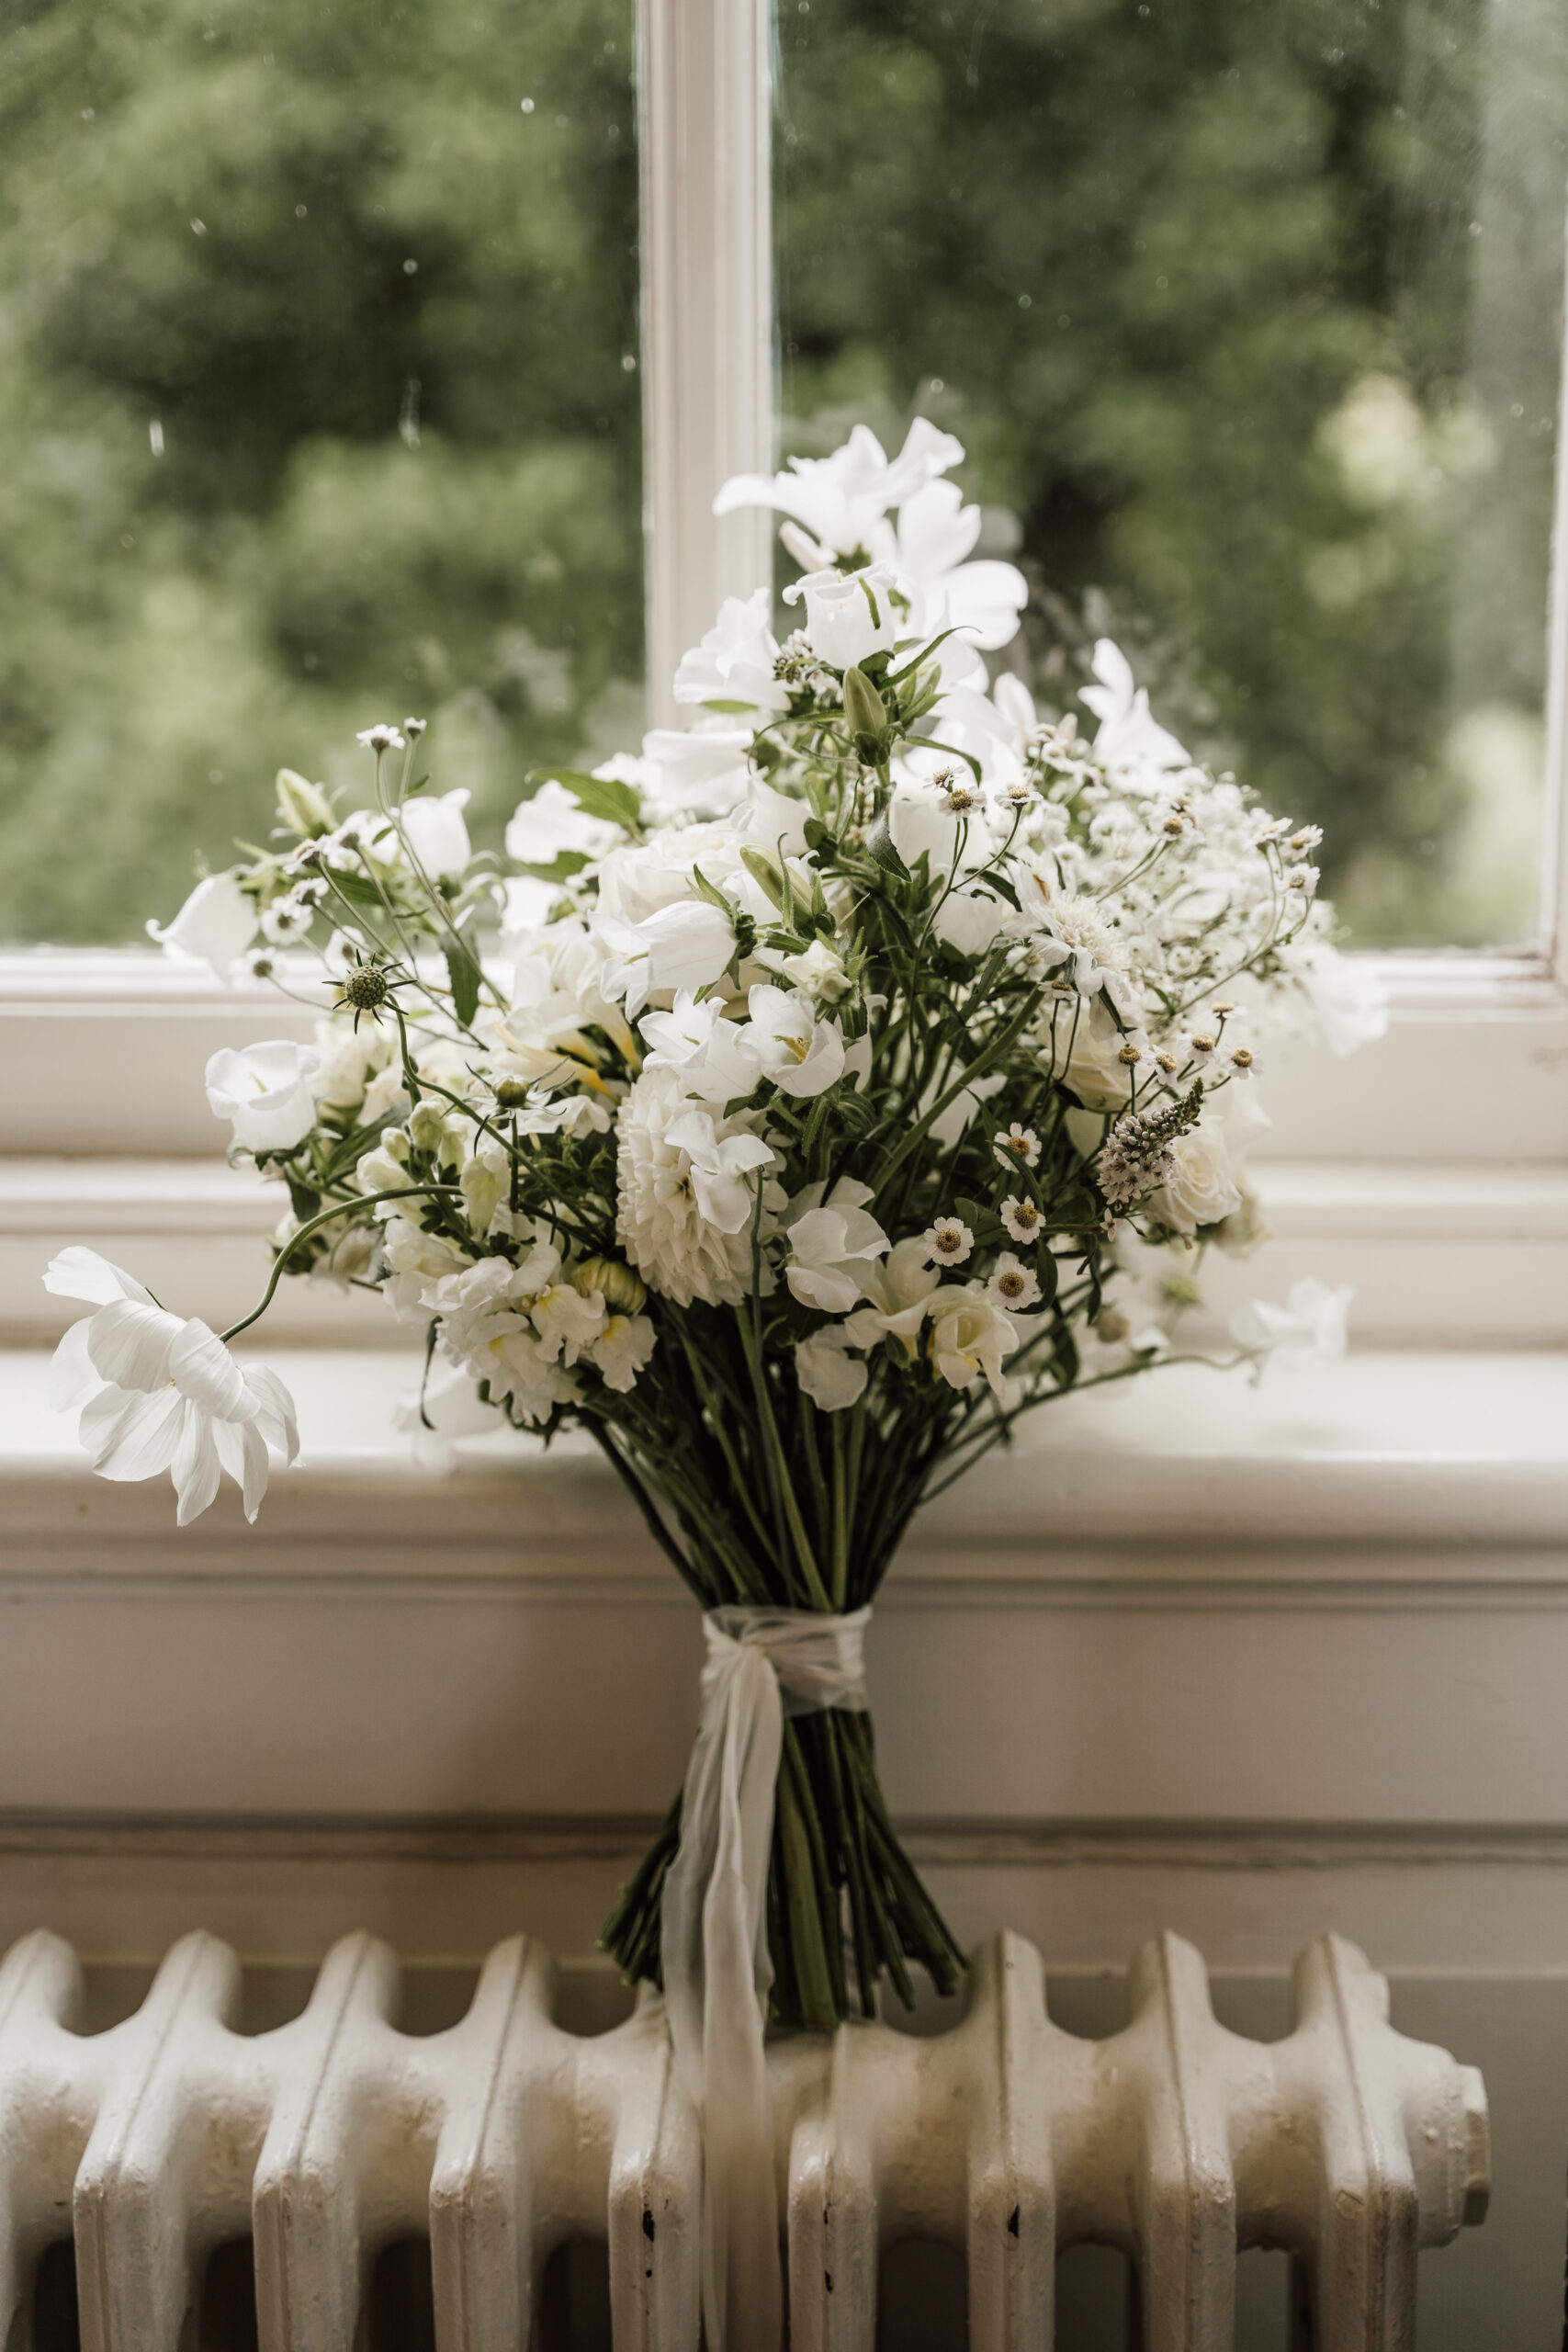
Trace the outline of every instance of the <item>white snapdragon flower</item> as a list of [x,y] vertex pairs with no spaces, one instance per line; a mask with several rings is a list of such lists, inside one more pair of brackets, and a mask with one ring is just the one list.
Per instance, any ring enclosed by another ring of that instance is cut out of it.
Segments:
[[1019,1317],[982,1295],[964,1290],[938,1300],[932,1311],[928,1346],[940,1374],[953,1388],[968,1388],[982,1374],[995,1396],[1002,1399],[1007,1392],[1002,1363],[1022,1343]]
[[204,1076],[208,1099],[214,1114],[232,1122],[233,1147],[254,1152],[288,1151],[301,1142],[316,1124],[317,1111],[312,1084],[321,1067],[318,1050],[289,1040],[271,1040],[243,1047],[220,1049],[209,1058]]
[[1152,785],[1163,771],[1191,765],[1186,748],[1151,718],[1147,690],[1135,688],[1132,668],[1122,650],[1107,638],[1096,642],[1091,666],[1098,684],[1081,690],[1080,698],[1101,721],[1094,741],[1095,757],[1113,777],[1133,781],[1146,779]]
[[580,1294],[570,1282],[556,1282],[539,1292],[531,1304],[531,1319],[549,1359],[571,1366],[603,1332],[608,1317],[607,1302],[600,1293]]
[[90,1301],[97,1311],[71,1326],[56,1351],[52,1373],[60,1408],[81,1405],[80,1434],[96,1474],[115,1481],[137,1481],[170,1470],[178,1498],[177,1521],[183,1527],[210,1505],[225,1470],[241,1487],[246,1517],[254,1522],[266,1487],[273,1453],[291,1464],[299,1453],[294,1405],[283,1383],[265,1366],[240,1364],[206,1324],[165,1312],[137,1280],[87,1249],[72,1247],[53,1259],[43,1279],[52,1294]]
[[864,1205],[874,1197],[871,1187],[845,1176],[827,1194],[824,1183],[810,1184],[794,1197],[780,1224],[791,1246],[791,1260],[784,1277],[792,1295],[801,1303],[829,1314],[846,1315],[863,1293],[874,1261],[888,1252],[890,1240]]
[[426,876],[434,879],[461,876],[470,862],[472,851],[464,813],[470,797],[467,789],[457,789],[436,797],[414,797],[402,803],[398,815],[403,842]]
[[818,1020],[812,1001],[804,990],[784,991],[769,984],[756,985],[749,991],[750,1038],[763,1072],[780,1091],[798,1099],[815,1098],[838,1082],[844,1071],[845,1050],[841,1030],[836,1020]]
[[430,1310],[425,1304],[425,1293],[443,1278],[460,1273],[473,1262],[464,1251],[444,1238],[428,1233],[389,1204],[383,1204],[378,1215],[385,1220],[381,1251],[388,1272],[381,1286],[400,1321],[423,1326],[428,1321]]
[[788,707],[789,691],[773,674],[778,650],[770,625],[772,593],[762,586],[748,599],[727,598],[716,624],[697,647],[685,654],[677,669],[673,690],[676,702],[699,705],[716,701],[743,703],[763,713],[778,713]]
[[897,584],[894,574],[886,565],[870,565],[846,576],[834,568],[808,573],[783,592],[787,604],[805,599],[806,633],[815,658],[835,671],[859,664],[874,652],[891,650],[899,634],[899,610],[892,599]]
[[261,921],[254,899],[243,892],[231,874],[209,876],[196,887],[171,923],[164,927],[149,921],[147,933],[175,961],[208,963],[220,981],[231,979],[235,967],[255,938]]
[[656,1329],[648,1316],[618,1314],[608,1314],[604,1324],[585,1352],[587,1361],[597,1370],[606,1387],[623,1395],[630,1392],[653,1354],[657,1340]]
[[769,505],[804,526],[817,544],[810,551],[819,561],[869,548],[875,524],[964,457],[962,444],[921,417],[913,421],[899,456],[890,460],[871,428],[858,424],[840,448],[823,459],[792,458],[786,469],[773,476],[737,476],[726,482],[714,501],[714,511],[718,516],[747,505]]
[[922,1237],[913,1237],[897,1243],[882,1263],[869,1266],[862,1275],[862,1290],[868,1303],[849,1315],[843,1328],[856,1345],[870,1348],[889,1336],[900,1340],[908,1356],[914,1357],[918,1334],[940,1286],[940,1273],[929,1264],[929,1251]]
[[520,803],[505,830],[504,842],[508,856],[520,865],[551,865],[561,854],[579,854],[592,860],[599,858],[625,839],[621,827],[585,813],[575,793],[555,779],[541,784],[531,797]]
[[1293,1369],[1330,1364],[1345,1356],[1348,1344],[1348,1315],[1355,1293],[1348,1287],[1332,1288],[1310,1277],[1293,1283],[1284,1306],[1259,1299],[1246,1304],[1230,1317],[1230,1334],[1246,1351],[1267,1354],[1270,1360]]
[[765,1172],[777,1164],[774,1153],[755,1131],[755,1114],[720,1118],[692,1105],[678,1070],[664,1067],[646,1069],[630,1089],[617,1117],[617,1234],[626,1256],[652,1289],[684,1306],[698,1297],[710,1304],[738,1304],[751,1292],[752,1224],[758,1184],[762,1182],[763,1238],[784,1197]]
[[844,1325],[819,1330],[795,1344],[794,1354],[797,1383],[804,1393],[821,1411],[838,1411],[852,1407],[864,1393],[869,1377],[866,1363],[847,1352],[852,1342]]

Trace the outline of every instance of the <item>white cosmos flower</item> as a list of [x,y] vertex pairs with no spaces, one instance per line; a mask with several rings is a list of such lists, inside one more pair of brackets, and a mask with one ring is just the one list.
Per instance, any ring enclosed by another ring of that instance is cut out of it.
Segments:
[[178,1499],[177,1522],[183,1527],[211,1504],[224,1470],[241,1485],[245,1514],[254,1522],[266,1487],[272,1453],[291,1463],[299,1452],[294,1405],[281,1380],[265,1366],[238,1364],[223,1342],[202,1321],[182,1319],[160,1307],[135,1279],[89,1250],[77,1247],[59,1253],[46,1272],[45,1285],[54,1294],[91,1301],[97,1311],[73,1324],[56,1350],[52,1373],[59,1407],[81,1406],[80,1435],[96,1474],[115,1481],[136,1481],[170,1470]]
[[1310,1277],[1293,1283],[1284,1306],[1259,1299],[1246,1304],[1232,1316],[1229,1329],[1240,1347],[1265,1353],[1286,1367],[1303,1368],[1326,1365],[1344,1357],[1348,1343],[1348,1313],[1355,1293],[1348,1287],[1332,1288]]
[[982,1374],[998,1399],[1006,1394],[1002,1363],[1022,1342],[1019,1318],[982,1295],[965,1291],[938,1301],[933,1308],[928,1345],[941,1376],[953,1388],[967,1388]]
[[868,1373],[865,1363],[846,1351],[852,1343],[843,1325],[818,1331],[795,1345],[795,1374],[801,1389],[821,1411],[840,1411],[856,1404],[867,1386]]
[[289,1150],[302,1141],[316,1123],[316,1104],[311,1084],[321,1069],[321,1056],[315,1049],[289,1040],[271,1040],[243,1047],[220,1049],[209,1058],[204,1076],[208,1099],[214,1114],[232,1121],[234,1146],[253,1152]]
[[802,990],[784,991],[767,983],[751,988],[749,993],[750,1039],[762,1069],[781,1091],[800,1099],[815,1098],[838,1081],[844,1070],[845,1052],[841,1030],[835,1020],[818,1020],[812,1000]]
[[830,1314],[847,1314],[865,1290],[873,1261],[889,1250],[888,1238],[863,1204],[873,1197],[871,1187],[848,1177],[840,1180],[824,1200],[825,1185],[810,1184],[795,1197],[780,1224],[790,1242],[792,1257],[784,1276],[790,1291],[800,1303]]
[[1099,684],[1081,689],[1080,697],[1101,721],[1094,743],[1095,755],[1113,775],[1134,778],[1147,775],[1151,783],[1161,771],[1190,766],[1190,755],[1182,745],[1151,718],[1147,689],[1135,689],[1132,667],[1119,647],[1103,638],[1095,646],[1091,667]]
[[230,979],[235,966],[255,938],[261,922],[254,900],[242,891],[232,874],[211,875],[199,883],[167,927],[148,922],[147,933],[174,960],[208,963],[220,980]]
[[462,875],[471,860],[472,852],[464,813],[470,796],[467,789],[457,789],[433,799],[419,795],[405,801],[398,813],[402,835],[412,855],[427,876],[434,879]]
[[806,526],[824,557],[847,557],[869,547],[875,524],[891,510],[900,506],[932,480],[964,458],[963,446],[953,437],[919,417],[912,423],[900,454],[890,461],[870,427],[857,424],[842,447],[822,459],[792,458],[786,469],[773,476],[737,476],[726,482],[714,501],[714,514],[721,515],[747,505],[768,505]]
[[625,838],[619,826],[584,813],[576,794],[557,780],[543,782],[532,797],[520,804],[507,825],[504,838],[507,855],[519,864],[550,865],[564,852],[598,859]]
[[748,599],[726,598],[716,622],[696,648],[685,653],[678,668],[672,691],[678,703],[740,702],[765,713],[782,712],[788,707],[789,690],[773,675],[778,649],[770,628],[772,592],[761,586]]
[[754,1114],[725,1119],[695,1107],[686,1094],[680,1070],[649,1067],[634,1082],[617,1115],[617,1235],[627,1258],[651,1288],[683,1306],[698,1297],[710,1304],[738,1304],[751,1292],[752,1221],[760,1176],[763,1183],[763,1239],[784,1197],[764,1172],[776,1164],[775,1155],[754,1130]]
[[899,632],[899,610],[891,600],[897,578],[886,565],[872,565],[845,576],[833,567],[806,575],[783,592],[786,604],[805,599],[807,635],[816,659],[837,671],[863,662],[872,652],[892,650]]

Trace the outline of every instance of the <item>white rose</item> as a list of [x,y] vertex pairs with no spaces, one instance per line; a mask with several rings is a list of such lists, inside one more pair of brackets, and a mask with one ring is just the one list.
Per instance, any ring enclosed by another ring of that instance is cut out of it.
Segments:
[[1217,1225],[1242,1206],[1242,1196],[1234,1180],[1230,1153],[1222,1129],[1201,1123],[1177,1138],[1171,1147],[1172,1170],[1170,1175],[1146,1204],[1148,1215],[1179,1232],[1190,1235],[1199,1227]]
[[285,1151],[299,1144],[316,1124],[316,1108],[310,1082],[320,1069],[320,1056],[314,1049],[286,1039],[254,1044],[242,1049],[221,1048],[208,1062],[205,1078],[208,1099],[215,1114],[232,1121],[234,1146],[251,1151]]

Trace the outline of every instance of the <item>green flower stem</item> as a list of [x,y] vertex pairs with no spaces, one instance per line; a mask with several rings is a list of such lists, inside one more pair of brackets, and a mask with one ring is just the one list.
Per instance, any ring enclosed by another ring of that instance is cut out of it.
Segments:
[[461,1197],[458,1186],[423,1184],[357,1196],[324,1210],[298,1229],[280,1249],[260,1303],[248,1314],[218,1336],[226,1344],[259,1319],[270,1305],[288,1260],[299,1246],[333,1219],[355,1210],[374,1206],[384,1201],[446,1195]]
[[837,1919],[837,1903],[829,1874],[823,1838],[795,1725],[786,1722],[775,1814],[775,1847],[782,1860],[789,1942],[803,2024],[809,2030],[832,2032],[845,2011],[841,1946]]

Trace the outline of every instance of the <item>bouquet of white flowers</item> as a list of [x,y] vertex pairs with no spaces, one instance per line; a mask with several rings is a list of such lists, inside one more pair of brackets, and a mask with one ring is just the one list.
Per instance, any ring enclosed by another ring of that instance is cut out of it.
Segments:
[[[278,778],[279,846],[204,882],[164,937],[170,949],[334,1003],[311,1048],[286,1040],[216,1056],[207,1083],[241,1153],[287,1188],[290,1205],[263,1305],[222,1336],[165,1311],[135,1280],[80,1250],[56,1260],[51,1284],[97,1307],[62,1344],[62,1367],[97,1467],[112,1478],[173,1471],[184,1522],[233,1474],[254,1517],[272,1453],[294,1454],[293,1408],[276,1377],[228,1353],[288,1272],[377,1287],[426,1344],[425,1415],[439,1428],[459,1388],[491,1418],[545,1436],[574,1426],[598,1444],[710,1622],[704,1732],[686,1788],[604,1935],[629,1976],[691,1980],[742,1963],[781,2022],[822,2029],[874,2006],[884,1973],[908,2000],[912,1962],[950,1990],[962,1955],[899,1846],[879,1786],[858,1657],[864,1618],[914,1511],[1002,1442],[1032,1407],[1159,1362],[1204,1244],[1245,1244],[1254,1228],[1241,1164],[1263,1120],[1254,1092],[1269,1035],[1316,1012],[1352,1035],[1357,1017],[1315,890],[1316,830],[1275,820],[1156,725],[1122,653],[1102,641],[1080,697],[1098,725],[1040,714],[1018,677],[988,679],[981,657],[1013,636],[1025,584],[1010,565],[966,561],[980,519],[942,477],[962,450],[923,424],[892,461],[863,428],[835,457],[725,492],[784,507],[803,627],[775,643],[768,593],[729,603],[676,681],[696,720],[593,771],[547,773],[506,829],[506,858],[471,851],[461,793],[434,794],[420,768],[416,721],[365,731],[369,803],[346,814],[300,775]],[[1344,1298],[1323,1293],[1244,1326],[1237,1355],[1343,1323]],[[714,1890],[735,1894],[727,1961]]]

